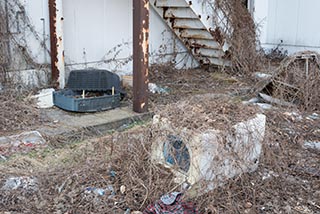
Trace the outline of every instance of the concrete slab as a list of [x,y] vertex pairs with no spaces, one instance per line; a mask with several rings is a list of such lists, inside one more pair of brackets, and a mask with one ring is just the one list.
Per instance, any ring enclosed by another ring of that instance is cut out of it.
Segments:
[[132,107],[127,106],[123,106],[112,110],[94,113],[76,113],[64,111],[60,109],[55,107],[50,109],[42,109],[42,117],[49,122],[47,126],[42,127],[38,129],[39,132],[44,134],[48,136],[65,135],[72,133],[83,132],[84,130],[89,131],[91,130],[94,133],[104,134],[111,130],[121,129],[129,126],[134,123],[147,121],[152,119],[153,113],[138,114],[132,111]]

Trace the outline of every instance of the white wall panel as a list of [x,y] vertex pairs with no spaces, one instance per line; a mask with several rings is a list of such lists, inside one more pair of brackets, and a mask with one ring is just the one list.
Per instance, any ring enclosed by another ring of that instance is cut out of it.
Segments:
[[290,53],[305,50],[311,50],[320,51],[320,33],[318,21],[320,18],[320,0],[255,0],[255,12],[254,14],[256,22],[260,24],[261,28],[260,40],[263,47],[267,49],[271,49],[274,48],[283,41],[281,45],[281,49],[286,50]]

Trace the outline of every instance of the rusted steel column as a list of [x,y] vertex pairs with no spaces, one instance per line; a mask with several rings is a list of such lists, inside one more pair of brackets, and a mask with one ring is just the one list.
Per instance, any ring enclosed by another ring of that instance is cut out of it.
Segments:
[[143,113],[148,111],[148,87],[149,79],[148,81],[149,63],[149,0],[133,0],[133,110],[139,113]]
[[63,23],[64,17],[63,19],[62,1],[64,0],[49,0],[49,5],[50,27],[50,31],[51,53],[51,59],[52,77],[52,81],[53,85],[57,88],[64,88],[65,86],[65,72],[64,55],[64,51],[63,28]]

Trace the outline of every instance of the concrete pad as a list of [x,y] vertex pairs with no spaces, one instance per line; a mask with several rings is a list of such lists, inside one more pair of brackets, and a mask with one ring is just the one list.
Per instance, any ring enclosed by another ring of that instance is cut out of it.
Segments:
[[64,111],[58,108],[46,109],[42,109],[42,117],[50,121],[49,126],[41,127],[38,131],[49,136],[54,136],[58,135],[71,133],[82,132],[85,130],[91,130],[97,133],[104,134],[111,130],[120,129],[134,123],[146,121],[152,119],[153,113],[140,114],[133,112],[131,107],[127,106],[122,107],[106,111],[94,113],[76,113]]

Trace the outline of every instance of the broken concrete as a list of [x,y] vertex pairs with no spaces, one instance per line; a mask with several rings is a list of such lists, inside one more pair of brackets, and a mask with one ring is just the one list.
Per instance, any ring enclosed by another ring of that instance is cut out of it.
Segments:
[[33,96],[34,99],[37,99],[37,106],[40,108],[50,108],[54,106],[53,99],[53,92],[56,91],[52,88],[48,88],[50,89],[44,89],[40,91],[39,92],[37,95]]
[[[254,118],[238,123],[232,127],[230,131],[210,129],[204,131],[200,133],[195,133],[190,130],[176,130],[170,123],[168,119],[155,116],[154,120],[154,124],[158,124],[163,128],[162,132],[166,133],[173,130],[181,139],[187,148],[190,159],[190,166],[188,170],[184,171],[167,162],[164,152],[165,139],[159,139],[154,144],[152,154],[153,161],[161,164],[172,169],[175,176],[175,181],[180,184],[186,182],[197,188],[204,185],[206,189],[199,191],[204,193],[213,189],[225,183],[228,179],[239,175],[245,172],[251,172],[256,170],[258,166],[259,160],[262,150],[262,143],[265,132],[266,116],[262,114],[257,114]],[[181,153],[175,156],[178,159],[186,155]],[[191,136],[189,137],[181,137],[183,136]]]

